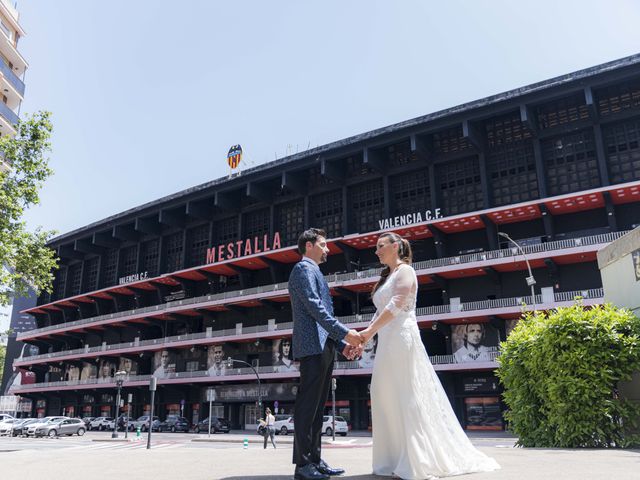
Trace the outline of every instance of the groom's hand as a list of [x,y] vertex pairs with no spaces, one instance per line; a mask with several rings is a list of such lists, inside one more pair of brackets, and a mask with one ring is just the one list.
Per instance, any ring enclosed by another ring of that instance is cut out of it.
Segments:
[[357,331],[352,329],[351,331],[350,329],[344,338],[344,341],[348,344],[352,346],[357,347],[364,342],[364,340],[361,335]]
[[355,347],[350,346],[352,345],[346,345],[342,353],[345,358],[347,358],[347,360],[352,360],[354,359],[353,352]]
[[357,347],[351,346],[352,345],[348,345],[344,348],[343,353],[343,355],[349,360],[354,360],[360,357],[362,353],[363,349],[363,346],[361,345]]

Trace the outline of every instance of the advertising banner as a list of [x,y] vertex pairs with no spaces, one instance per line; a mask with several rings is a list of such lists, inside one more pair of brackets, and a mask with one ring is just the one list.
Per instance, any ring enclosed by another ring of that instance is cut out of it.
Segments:
[[[257,384],[224,385],[222,386],[217,386],[211,389],[215,391],[215,398],[217,402],[249,402],[258,400],[258,388]],[[298,385],[293,383],[272,383],[268,384],[262,384],[260,389],[262,401],[272,401],[276,400],[280,401],[295,400],[297,392]],[[206,389],[203,393],[203,401],[206,401]]]

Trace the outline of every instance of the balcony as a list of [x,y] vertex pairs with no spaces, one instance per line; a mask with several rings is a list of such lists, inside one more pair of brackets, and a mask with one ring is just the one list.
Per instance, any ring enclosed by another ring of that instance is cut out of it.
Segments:
[[0,3],[2,8],[6,9],[7,14],[9,18],[17,22],[19,18],[19,13],[9,0],[1,0]]
[[[516,247],[450,257],[415,262],[413,266],[417,273],[421,271],[467,264],[480,263],[486,266],[505,259],[523,257]],[[575,248],[608,244],[628,233],[628,231],[623,231],[556,241],[521,247],[529,259],[536,258],[535,254],[547,253]],[[332,275],[324,277],[330,282],[348,282],[354,280],[376,277],[381,273],[381,268],[363,271]],[[430,274],[439,272],[427,272]]]
[[[6,32],[0,29],[0,51],[7,60],[13,64],[13,73],[18,77],[25,73],[28,64],[24,58],[19,52],[14,44],[13,40],[8,36]],[[24,32],[20,35],[24,37]]]
[[[187,348],[192,346],[207,345],[232,341],[247,341],[257,338],[282,337],[292,334],[293,322],[280,323],[282,324],[243,327],[240,331],[235,328],[216,330],[152,339],[82,348],[38,355],[15,360],[13,366],[18,367],[67,360],[136,353],[161,350],[167,348]],[[501,316],[505,318],[518,318],[523,310],[523,305],[533,305],[531,296],[524,296],[474,302],[466,302],[459,304],[457,309],[452,310],[451,305],[441,305],[418,308],[416,312],[418,324],[427,325],[437,322],[453,323],[462,319],[484,319],[490,315]],[[554,293],[554,302],[543,303],[542,295],[536,295],[536,304],[539,310],[543,310],[572,305],[576,297],[581,297],[585,306],[601,304],[604,298],[603,288],[585,290]],[[339,316],[341,322],[353,328],[365,328],[374,314]],[[456,364],[455,360],[449,356],[435,356],[432,364]]]
[[[471,364],[475,365],[482,362],[458,362],[454,355],[434,355],[430,356],[430,360],[434,367],[437,365],[454,365],[465,364],[463,365]],[[499,351],[491,351],[487,353],[489,357],[489,362],[497,366],[496,360],[500,353]]]
[[25,89],[25,85],[23,81],[18,77],[6,63],[0,59],[0,72],[4,78],[16,91],[20,97],[24,96]]
[[[12,110],[3,102],[0,102],[0,116],[1,114],[14,132],[15,132],[15,127],[18,123],[18,115]],[[9,133],[5,131],[0,132],[4,134]]]
[[[198,383],[207,384],[234,381],[255,381],[254,371],[249,368],[232,368],[225,371],[225,375],[213,377],[209,375],[208,371],[176,372],[163,379],[158,379],[157,383],[162,385],[175,384],[191,384]],[[113,389],[116,385],[111,377],[107,379],[94,379],[37,383],[16,386],[10,389],[10,393],[17,394],[52,391],[104,388]],[[469,370],[484,370],[496,368],[498,364],[494,361],[488,362],[476,362],[456,363],[452,355],[446,356],[433,356],[432,363],[436,371],[443,371],[452,369]],[[362,368],[357,361],[336,362],[333,373],[338,376],[365,375],[370,375],[372,371],[370,367]],[[295,371],[283,373],[277,371],[278,366],[262,366],[256,368],[262,380],[293,378],[299,378],[299,372]],[[152,375],[137,375],[128,377],[122,387],[147,387]],[[447,359],[451,360],[451,365],[444,363]]]
[[[109,314],[43,327],[19,334],[17,340],[22,341],[55,332],[59,333],[76,329],[93,324],[107,324],[166,313],[174,313],[195,308],[220,307],[230,303],[250,302],[259,299],[288,297],[287,283],[281,283],[191,298],[148,307]],[[425,278],[429,275],[447,273],[464,269],[477,272],[477,268],[492,266],[499,270],[500,265],[510,265],[521,256],[515,247],[424,261],[413,263],[419,277]],[[628,232],[613,232],[522,247],[534,268],[544,266],[544,259],[550,256],[567,256],[583,254],[587,252],[594,257],[598,249],[622,236]],[[329,275],[325,276],[331,288],[340,287],[348,288],[373,283],[381,269],[370,269],[365,271]]]

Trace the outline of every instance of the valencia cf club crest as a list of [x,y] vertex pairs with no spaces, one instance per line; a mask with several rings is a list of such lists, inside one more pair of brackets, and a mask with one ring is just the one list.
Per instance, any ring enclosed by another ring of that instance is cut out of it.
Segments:
[[241,161],[242,155],[242,147],[239,145],[234,145],[229,149],[227,157],[228,164],[231,169],[236,169],[239,165]]

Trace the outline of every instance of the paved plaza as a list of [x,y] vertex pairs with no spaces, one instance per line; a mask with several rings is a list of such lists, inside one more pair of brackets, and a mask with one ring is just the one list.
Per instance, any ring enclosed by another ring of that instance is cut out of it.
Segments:
[[[263,450],[260,436],[241,433],[212,436],[213,441],[207,441],[207,435],[179,434],[154,434],[151,450],[146,450],[146,441],[111,441],[109,432],[90,432],[84,438],[70,437],[55,439],[0,438],[0,471],[3,479],[34,479],[52,478],[68,480],[104,479],[205,480],[221,479],[234,480],[283,480],[292,478],[293,467],[291,463],[292,437],[277,437],[279,448]],[[473,435],[472,440],[481,450],[495,458],[503,468],[499,472],[465,475],[463,480],[591,479],[637,480],[640,476],[640,451],[628,450],[590,450],[532,449],[513,448],[513,438],[503,435]],[[335,443],[326,438],[322,454],[329,464],[344,467],[348,472],[339,479],[361,480],[382,478],[371,475],[371,437],[355,435],[336,439]],[[243,443],[244,438],[249,439],[249,446],[245,450]]]

